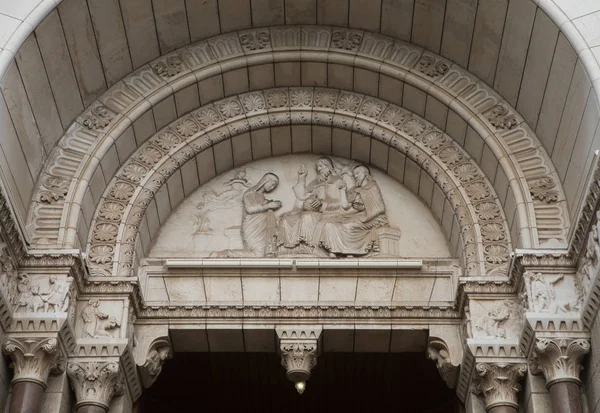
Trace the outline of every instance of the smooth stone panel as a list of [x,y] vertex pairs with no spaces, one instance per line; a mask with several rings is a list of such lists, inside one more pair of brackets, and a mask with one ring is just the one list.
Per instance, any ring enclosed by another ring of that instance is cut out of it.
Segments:
[[546,88],[537,126],[535,131],[538,138],[548,153],[552,153],[566,101],[569,88],[577,59],[577,55],[563,34],[559,35]]
[[245,276],[241,278],[242,282],[243,296],[244,302],[267,302],[278,303],[280,300],[280,282],[279,277],[257,277]]
[[175,277],[169,276],[164,278],[167,292],[170,302],[182,302],[180,301],[191,302],[206,301],[206,295],[204,289],[204,285],[203,278],[199,277]]
[[37,26],[35,33],[52,91],[53,96],[56,103],[62,126],[66,128],[84,108],[68,48],[58,13],[58,11],[54,10]]
[[254,27],[259,27],[283,25],[285,23],[284,8],[284,0],[251,0],[252,20]]
[[89,11],[87,4],[85,0],[65,0],[60,3],[58,8],[66,39],[83,102],[85,107],[89,106],[100,94],[106,90],[106,83]]
[[208,302],[217,302],[221,301],[234,302],[241,302],[243,298],[242,291],[242,286],[240,277],[222,277],[205,277],[205,287]]
[[446,13],[444,23],[442,41],[440,54],[450,59],[463,67],[467,67],[468,63],[476,11],[478,2],[475,0],[447,0]]
[[19,70],[27,95],[31,97],[30,101],[34,117],[46,152],[49,153],[62,135],[63,129],[46,71],[35,36],[29,36],[19,50],[16,59]]
[[393,299],[394,302],[427,302],[431,300],[433,287],[436,280],[435,278],[426,278],[422,277],[416,278],[401,276],[396,281]]
[[319,277],[281,277],[281,301],[307,302],[316,303],[319,299]]
[[[7,109],[8,109],[12,123],[19,139],[20,146],[14,146],[14,151],[22,151],[29,169],[31,176],[35,179],[42,168],[45,157],[44,149],[32,110],[31,106],[19,73],[16,64],[12,64],[9,68],[5,76],[3,85],[1,86]],[[18,153],[7,152],[5,148],[6,157],[19,156]]]
[[190,34],[192,43],[220,34],[220,24],[219,17],[218,0],[186,0],[187,17],[188,19]]
[[537,8],[533,2],[529,1],[511,1],[509,4],[495,78],[494,83],[494,87],[512,106],[516,105],[528,51],[528,47],[532,31]]
[[375,32],[379,32],[380,29],[381,7],[382,0],[350,0],[349,21],[349,27]]
[[317,7],[317,24],[322,25],[328,25],[344,27],[348,27],[348,16],[349,0],[328,0],[318,2]]
[[381,33],[387,35],[406,41],[410,41],[412,33],[413,17],[414,6],[415,0],[382,0]]
[[123,19],[133,66],[136,69],[160,55],[160,51],[158,41],[155,21],[153,11],[152,0],[129,0],[120,2]]
[[414,6],[414,10],[412,36],[411,42],[419,46],[421,46],[436,53],[440,51],[443,24],[446,7],[446,0],[416,0]]
[[347,277],[341,276],[331,277],[321,276],[319,284],[319,302],[351,301],[352,302],[356,299],[357,283],[357,277]]
[[311,25],[316,24],[317,14],[317,0],[285,0],[285,25],[306,24]]
[[231,31],[243,29],[251,27],[251,21],[250,0],[218,0],[219,14],[222,33],[226,33]]
[[152,0],[161,55],[163,55],[171,51],[186,45],[190,43],[190,40],[185,0]]
[[489,84],[494,84],[495,74],[504,26],[504,20],[508,5],[508,0],[487,0],[479,3],[476,17],[469,65],[468,69],[479,77],[480,79]]
[[551,157],[561,181],[565,181],[564,180],[575,141],[573,138],[578,132],[591,88],[591,84],[585,70],[580,62],[577,62],[569,90],[565,107],[557,135],[556,141],[554,147]]
[[118,0],[88,0],[88,4],[90,11],[101,58],[106,79],[109,87],[133,70],[132,62],[125,32],[122,14]]
[[541,106],[545,91],[558,37],[558,29],[546,14],[539,10],[536,15],[535,21],[525,68],[517,105],[517,109],[533,130],[536,127]]
[[396,277],[359,277],[357,286],[356,299],[357,302],[386,301],[391,301],[395,283],[396,281]]

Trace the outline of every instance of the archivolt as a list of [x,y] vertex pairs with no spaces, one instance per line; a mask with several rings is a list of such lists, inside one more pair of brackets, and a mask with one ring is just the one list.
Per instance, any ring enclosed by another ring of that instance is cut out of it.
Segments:
[[448,199],[460,229],[462,258],[467,274],[474,276],[494,273],[505,274],[511,243],[507,224],[492,186],[466,152],[448,136],[425,120],[385,101],[350,92],[321,88],[277,88],[230,97],[202,107],[177,120],[154,135],[126,162],[110,183],[96,212],[88,242],[88,254],[91,271],[96,275],[112,275],[129,276],[134,268],[136,246],[139,236],[139,228],[148,206],[156,194],[174,172],[199,153],[226,139],[251,130],[291,124],[316,124],[348,129],[370,137],[400,152],[411,159],[428,173]]
[[112,145],[131,123],[152,106],[177,91],[202,79],[234,69],[274,61],[306,61],[338,63],[367,69],[400,79],[430,94],[446,104],[462,117],[486,140],[509,180],[515,199],[522,247],[535,247],[554,238],[564,243],[569,225],[569,220],[563,193],[554,168],[533,133],[513,109],[475,76],[439,57],[414,46],[383,36],[361,31],[319,26],[301,27],[296,26],[251,30],[219,36],[184,48],[161,58],[131,74],[111,88],[74,123],[55,149],[40,177],[38,188],[33,200],[28,219],[34,244],[73,247],[76,241],[76,226],[85,190],[100,161]]

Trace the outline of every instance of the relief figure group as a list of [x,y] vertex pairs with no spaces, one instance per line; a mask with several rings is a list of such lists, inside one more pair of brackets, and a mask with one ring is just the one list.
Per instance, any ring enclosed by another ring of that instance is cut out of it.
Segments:
[[308,183],[306,166],[301,165],[297,173],[297,181],[292,187],[295,200],[291,210],[282,214],[277,218],[275,212],[283,206],[281,201],[269,199],[267,195],[279,186],[279,177],[272,173],[266,173],[257,184],[246,190],[243,195],[243,208],[241,232],[244,249],[218,251],[211,255],[218,257],[249,257],[312,256],[333,258],[376,255],[379,251],[377,228],[389,226],[385,205],[381,192],[368,167],[358,164],[340,168],[328,157],[321,157],[315,163],[316,177]]

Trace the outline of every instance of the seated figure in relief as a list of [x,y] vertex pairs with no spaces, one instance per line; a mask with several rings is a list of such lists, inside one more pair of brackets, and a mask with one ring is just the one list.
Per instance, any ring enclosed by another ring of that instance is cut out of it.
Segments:
[[274,173],[266,173],[257,184],[246,190],[243,196],[243,208],[241,232],[244,249],[236,250],[233,249],[215,252],[210,255],[213,257],[264,257],[275,256],[276,249],[277,227],[277,222],[274,211],[281,207],[281,201],[266,199],[265,194],[273,191],[279,185],[279,178]]
[[367,167],[359,164],[352,169],[356,187],[347,190],[345,186],[340,185],[338,189],[341,207],[347,213],[324,216],[315,228],[315,243],[329,253],[329,257],[350,256],[362,256],[379,252],[379,242],[377,228],[389,226],[385,204],[378,186]]
[[315,229],[323,216],[343,212],[341,208],[341,195],[340,188],[345,187],[345,183],[337,171],[332,160],[328,157],[322,157],[317,160],[315,164],[317,175],[315,179],[307,183],[307,171],[303,164],[298,171],[297,183],[292,187],[296,200],[293,210],[280,216],[278,227],[278,255],[284,255],[289,254],[294,255],[311,254],[318,254],[314,240]]

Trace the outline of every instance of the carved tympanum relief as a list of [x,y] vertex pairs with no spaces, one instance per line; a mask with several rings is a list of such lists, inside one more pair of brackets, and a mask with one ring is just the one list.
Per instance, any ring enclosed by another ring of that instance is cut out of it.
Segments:
[[294,155],[255,162],[216,178],[202,187],[179,207],[164,225],[150,255],[157,256],[266,257],[347,257],[450,256],[446,242],[437,222],[416,198],[391,178],[356,162],[340,158],[305,155]]

